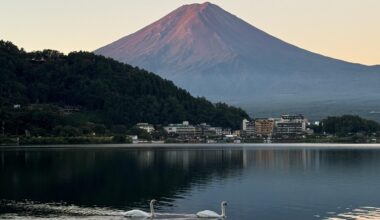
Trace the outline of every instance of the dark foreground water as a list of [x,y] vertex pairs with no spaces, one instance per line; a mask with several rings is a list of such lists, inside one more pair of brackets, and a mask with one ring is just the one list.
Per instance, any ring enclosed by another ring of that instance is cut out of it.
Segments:
[[147,210],[149,200],[153,198],[158,199],[157,209],[160,219],[194,219],[193,214],[200,210],[209,209],[220,212],[219,203],[224,200],[228,201],[227,216],[231,220],[310,219],[380,219],[380,149],[356,149],[280,148],[221,147],[203,149],[202,148],[158,148],[130,149],[126,148],[38,149],[0,149],[0,218],[36,219],[45,218],[74,219],[124,219],[123,212],[133,208]]

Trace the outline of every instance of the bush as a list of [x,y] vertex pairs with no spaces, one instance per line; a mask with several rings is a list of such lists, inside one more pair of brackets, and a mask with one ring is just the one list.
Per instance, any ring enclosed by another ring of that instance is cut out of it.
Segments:
[[112,142],[115,143],[126,143],[127,141],[126,136],[124,135],[116,135],[112,138]]

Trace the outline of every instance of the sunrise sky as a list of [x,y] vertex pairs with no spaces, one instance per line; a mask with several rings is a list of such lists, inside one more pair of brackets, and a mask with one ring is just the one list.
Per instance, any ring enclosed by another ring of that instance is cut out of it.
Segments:
[[[83,50],[92,51],[124,36],[132,33],[157,20],[183,4],[201,3],[205,1],[169,0],[39,0],[2,0],[0,10],[0,39],[11,41],[29,51],[47,48],[59,50],[66,53],[72,51]],[[283,40],[308,50],[332,57],[354,62],[371,65],[380,63],[380,0],[321,0],[315,1],[293,0],[215,0],[210,1],[260,29]]]

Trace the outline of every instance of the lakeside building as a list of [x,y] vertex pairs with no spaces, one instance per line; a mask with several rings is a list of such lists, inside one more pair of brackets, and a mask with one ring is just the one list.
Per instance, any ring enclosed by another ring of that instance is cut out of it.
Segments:
[[169,125],[164,127],[164,128],[168,134],[176,134],[180,136],[190,136],[192,137],[196,135],[196,127],[192,125],[190,125],[188,121],[185,121],[181,124],[169,124]]
[[202,136],[221,136],[223,135],[222,130],[222,128],[218,127],[211,127],[206,131],[204,132]]
[[232,133],[232,135],[239,137],[241,136],[241,130],[234,130]]
[[241,130],[244,131],[247,129],[247,125],[249,122],[249,120],[245,119],[243,119],[241,127]]
[[243,136],[250,137],[255,136],[256,133],[255,128],[255,121],[250,121],[246,119],[245,118],[242,122],[241,131],[241,135]]
[[146,132],[151,133],[155,130],[154,126],[148,123],[140,123],[136,124],[136,127],[143,130],[148,131]]
[[308,121],[303,115],[287,115],[283,114],[280,118],[260,118],[250,121],[246,119],[243,120],[241,126],[241,136],[246,138],[259,137],[270,137],[275,135],[282,136],[294,136],[308,133],[312,132],[307,129]]
[[306,131],[308,120],[302,115],[282,115],[280,119],[281,120],[276,121],[275,125],[276,129],[276,134],[279,135],[299,135],[305,133]]
[[139,143],[139,140],[137,135],[127,135],[127,139],[128,137],[134,145],[135,144]]
[[275,120],[273,119],[256,119],[255,122],[255,131],[257,136],[269,136],[273,135],[275,126]]
[[196,136],[200,137],[203,136],[203,137],[210,136],[218,136],[222,134],[222,129],[220,128],[211,127],[211,125],[209,125],[206,123],[202,123],[198,125],[196,125],[196,131],[197,129]]
[[180,136],[193,137],[221,137],[226,134],[231,134],[231,129],[227,128],[218,127],[214,127],[206,123],[202,123],[194,126],[188,123],[190,122],[186,121],[185,121],[181,124],[170,124],[163,128],[170,134],[176,134]]
[[224,136],[233,134],[232,133],[232,132],[230,128],[222,128],[222,135]]

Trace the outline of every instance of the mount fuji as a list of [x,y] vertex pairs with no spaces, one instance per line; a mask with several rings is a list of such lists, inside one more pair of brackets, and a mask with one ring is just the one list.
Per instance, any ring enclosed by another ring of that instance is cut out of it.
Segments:
[[380,66],[370,66],[347,62],[314,53],[290,44],[270,35],[222,9],[216,5],[207,2],[202,4],[184,5],[152,24],[132,34],[93,51],[97,54],[146,69],[174,82],[178,86],[188,90],[192,95],[203,96],[214,101],[221,101],[241,106],[257,116],[271,116],[282,113],[302,113],[317,118],[326,115],[347,113],[365,115],[374,118],[370,113],[380,111]]

